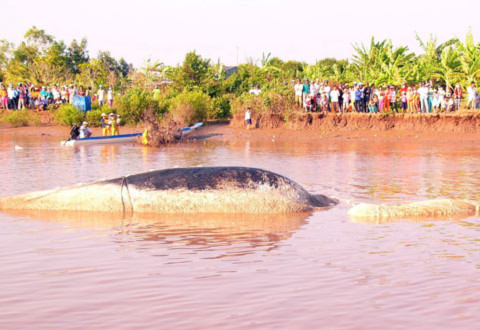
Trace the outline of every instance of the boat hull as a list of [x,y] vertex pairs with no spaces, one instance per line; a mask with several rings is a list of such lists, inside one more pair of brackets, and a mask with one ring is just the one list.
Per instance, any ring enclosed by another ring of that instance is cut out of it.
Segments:
[[141,137],[141,133],[135,133],[133,134],[127,134],[111,136],[90,137],[88,138],[76,139],[61,141],[61,145],[70,146],[86,145],[103,144],[109,144],[126,143],[135,142],[140,135]]

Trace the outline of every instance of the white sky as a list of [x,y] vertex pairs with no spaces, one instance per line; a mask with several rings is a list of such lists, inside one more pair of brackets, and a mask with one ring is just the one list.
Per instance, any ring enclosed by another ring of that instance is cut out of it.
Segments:
[[463,39],[470,26],[476,41],[480,41],[480,0],[434,0],[411,0],[389,1],[382,0],[340,1],[336,0],[324,1],[305,0],[301,1],[271,0],[178,0],[172,1],[156,0],[82,0],[78,1],[34,0],[1,0],[0,39],[6,39],[18,45],[27,30],[34,25],[68,44],[73,39],[87,38],[90,56],[96,56],[99,50],[108,50],[117,58],[123,57],[138,68],[148,57],[172,65],[181,63],[186,52],[195,49],[199,54],[216,62],[218,58],[226,65],[236,65],[238,48],[239,63],[245,62],[249,57],[260,59],[263,51],[286,60],[291,59],[314,63],[316,59],[327,57],[346,58],[352,55],[354,43],[368,43],[372,35],[379,41],[390,37],[396,45],[408,45],[412,51],[421,52],[415,37],[416,30],[425,41],[431,32],[438,36],[440,42],[455,36]]

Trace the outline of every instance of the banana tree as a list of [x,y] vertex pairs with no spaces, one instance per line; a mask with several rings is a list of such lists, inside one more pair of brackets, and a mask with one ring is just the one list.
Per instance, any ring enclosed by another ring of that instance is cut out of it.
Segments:
[[460,58],[460,53],[456,47],[448,47],[442,51],[440,63],[433,68],[433,72],[432,77],[444,82],[447,89],[448,89],[462,78],[462,70]]
[[467,34],[467,35],[464,43],[458,42],[458,48],[461,54],[460,58],[462,70],[465,76],[465,80],[469,83],[473,82],[480,77],[480,44],[475,44],[471,30]]

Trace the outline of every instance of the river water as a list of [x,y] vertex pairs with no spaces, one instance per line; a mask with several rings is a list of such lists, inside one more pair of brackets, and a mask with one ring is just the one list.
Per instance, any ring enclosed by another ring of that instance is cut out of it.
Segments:
[[356,223],[348,218],[347,212],[352,204],[360,202],[400,202],[442,197],[480,199],[480,146],[473,142],[458,143],[409,141],[385,142],[368,139],[307,143],[199,141],[162,149],[150,149],[131,145],[64,148],[53,138],[0,137],[0,168],[1,196],[38,190],[171,167],[231,165],[259,167],[285,175],[303,185],[308,191],[338,197],[342,202],[331,209],[308,214],[281,216],[215,215],[163,216],[141,219],[102,218],[95,215],[0,214],[0,329],[85,328],[235,329],[242,328],[281,329],[317,328],[419,329],[446,328],[473,329],[480,323],[480,218],[431,220],[407,219],[382,223]]

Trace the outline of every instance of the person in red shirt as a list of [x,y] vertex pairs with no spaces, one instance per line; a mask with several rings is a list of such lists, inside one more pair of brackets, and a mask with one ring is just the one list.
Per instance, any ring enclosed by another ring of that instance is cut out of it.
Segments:
[[454,91],[454,98],[455,110],[460,110],[462,97],[463,95],[463,91],[460,85],[458,84],[457,84]]

